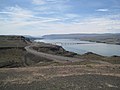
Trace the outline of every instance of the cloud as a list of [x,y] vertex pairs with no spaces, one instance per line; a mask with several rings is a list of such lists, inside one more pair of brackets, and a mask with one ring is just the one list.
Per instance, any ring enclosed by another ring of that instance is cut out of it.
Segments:
[[10,16],[21,17],[21,18],[24,17],[22,18],[27,17],[32,17],[32,15],[31,15],[26,12],[21,12],[21,14],[18,10],[17,12],[19,13],[9,11],[7,12],[0,12],[0,14],[5,14]]
[[[4,12],[0,12],[0,15],[3,14],[8,15],[9,17],[7,21],[0,21],[0,28],[1,26],[0,33],[3,34],[7,33],[12,34],[21,34],[38,35],[48,34],[57,33],[101,33],[113,32],[115,30],[117,33],[120,29],[120,21],[114,18],[118,18],[120,15],[108,15],[104,17],[94,17],[92,16],[87,18],[81,19],[80,20],[79,15],[70,13],[63,14],[65,15],[58,18],[54,17],[55,18],[47,17],[37,16],[34,12],[24,9],[20,7],[16,6],[17,7],[10,7],[6,9],[5,10]],[[1,19],[3,18],[4,19],[6,17],[0,16]],[[69,23],[65,23],[68,21],[69,21]]]
[[[34,2],[35,6],[33,9],[34,10],[40,13],[41,14],[54,14],[55,15],[66,12],[66,11],[70,10],[71,7],[72,6],[67,3],[69,1],[67,0],[35,0],[37,2],[45,2],[43,4],[39,3],[41,4],[37,3],[35,4]],[[33,1],[34,1],[34,0],[33,0]]]
[[[20,30],[21,34],[39,35],[47,34],[58,33],[101,33],[114,32],[112,31],[116,30],[116,32],[120,30],[120,21],[118,20],[112,20],[108,17],[100,18],[102,17],[97,18],[93,17],[88,17],[90,18],[87,18],[83,20],[79,20],[79,22],[65,23],[66,22],[57,23],[53,21],[59,21],[61,20],[52,18],[48,20],[48,19],[41,21],[37,20],[39,21],[33,21],[33,20],[29,22],[25,21],[21,21],[20,23],[13,23],[3,26],[2,27],[3,30],[6,30],[10,33],[12,31],[7,30],[7,29],[11,28],[16,33],[18,33]],[[110,17],[112,17],[111,15]]]
[[68,13],[64,15],[69,18],[75,18],[78,17],[76,18],[80,17],[80,15],[71,13]]
[[[16,7],[10,7],[4,8],[6,9],[1,12],[0,13],[0,20],[1,20],[0,22],[1,30],[4,30],[9,31],[8,29],[16,30],[15,32],[19,30],[24,27],[25,28],[33,26],[39,28],[37,27],[41,27],[43,26],[47,23],[59,21],[61,20],[60,18],[56,18],[44,17],[36,15],[37,14],[29,10],[22,8],[18,6],[14,6]],[[30,27],[29,29],[31,30]],[[23,29],[22,31],[24,32]],[[2,32],[4,31],[0,31]]]
[[32,17],[33,17],[33,12],[29,10],[25,9],[22,8],[16,5],[15,7],[7,7],[1,12],[0,12],[4,18],[5,15],[10,21],[19,21],[26,20]]
[[32,0],[32,3],[38,5],[42,5],[48,3],[44,0]]
[[6,18],[3,16],[7,16],[8,17],[10,21],[29,21],[27,22],[32,21],[39,21],[43,22],[45,19],[45,23],[47,21],[51,21],[60,20],[57,18],[53,18],[41,16],[36,15],[40,13],[36,13],[36,12],[25,9],[18,6],[14,6],[16,7],[7,7],[4,11],[0,12],[1,15],[0,16],[2,18]]
[[70,1],[68,0],[32,0],[32,3],[38,5],[51,4],[59,4],[64,3]]
[[[103,15],[105,17],[90,15],[92,16],[83,17],[82,14],[79,13],[69,12],[70,9],[69,4],[67,7],[65,0],[58,1],[58,0],[54,1],[56,0],[37,0],[38,2],[36,3],[34,8],[30,9],[25,8],[17,5],[15,6],[7,7],[1,11],[0,12],[0,34],[7,34],[5,33],[12,34],[24,34],[35,35],[39,35],[55,33],[96,33],[113,32],[114,30],[117,32],[119,32],[120,28],[120,16],[119,14]],[[95,11],[97,11],[106,12],[110,10],[106,9],[99,9]],[[42,1],[43,1],[45,2],[43,3]],[[59,2],[61,3],[58,3]]]
[[96,11],[102,12],[106,12],[110,10],[108,9],[97,9]]

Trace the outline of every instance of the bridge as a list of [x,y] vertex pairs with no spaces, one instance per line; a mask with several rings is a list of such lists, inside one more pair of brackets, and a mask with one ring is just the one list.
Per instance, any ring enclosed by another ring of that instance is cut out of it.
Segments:
[[71,45],[84,44],[89,44],[87,43],[71,43],[63,42],[65,43],[61,42],[53,42],[50,44],[57,45]]

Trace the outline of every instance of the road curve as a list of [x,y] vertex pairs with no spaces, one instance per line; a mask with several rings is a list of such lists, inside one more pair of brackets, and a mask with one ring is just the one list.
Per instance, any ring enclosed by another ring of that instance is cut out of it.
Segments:
[[[51,60],[53,60],[57,62],[69,62],[67,61],[72,62],[77,62],[84,61],[87,59],[83,59],[68,57],[62,56],[54,55],[46,53],[40,52],[37,51],[32,48],[33,46],[37,46],[39,44],[36,43],[34,44],[29,45],[31,46],[27,46],[25,47],[26,51],[30,53],[41,57],[44,58]],[[89,61],[101,64],[111,64],[109,63],[104,61],[94,60],[89,60]]]
[[84,61],[84,59],[80,59],[76,58],[68,57],[61,56],[49,54],[41,52],[39,52],[33,49],[32,47],[36,45],[29,45],[31,46],[27,46],[25,47],[26,51],[30,53],[44,58],[52,60],[59,62],[64,61],[76,62],[77,61]]

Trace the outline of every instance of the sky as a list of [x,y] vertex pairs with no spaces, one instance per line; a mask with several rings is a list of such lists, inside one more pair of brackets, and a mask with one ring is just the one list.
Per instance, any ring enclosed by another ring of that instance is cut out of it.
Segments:
[[30,35],[37,36],[39,35],[54,34],[81,33],[120,33],[120,0],[0,0],[0,35]]

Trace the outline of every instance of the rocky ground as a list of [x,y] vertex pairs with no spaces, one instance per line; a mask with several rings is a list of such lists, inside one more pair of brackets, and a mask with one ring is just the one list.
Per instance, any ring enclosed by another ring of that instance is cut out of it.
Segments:
[[120,88],[120,66],[118,65],[108,66],[110,65],[69,65],[65,66],[53,66],[35,67],[17,68],[10,68],[12,69],[6,68],[0,69],[0,86],[1,90],[119,90]]

